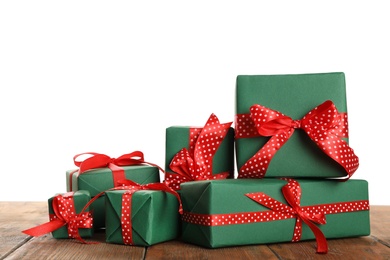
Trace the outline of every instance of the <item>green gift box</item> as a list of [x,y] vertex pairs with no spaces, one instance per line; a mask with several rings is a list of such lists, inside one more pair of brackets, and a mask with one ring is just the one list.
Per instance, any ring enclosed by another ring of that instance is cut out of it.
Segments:
[[[57,216],[55,211],[62,211],[58,214],[60,214],[62,218],[65,214],[70,221],[73,215],[74,218],[76,214],[80,214],[86,204],[90,201],[91,197],[89,192],[85,190],[78,190],[80,191],[71,192],[64,194],[60,194],[49,199],[48,200],[48,205],[50,220],[52,221],[61,217]],[[65,238],[71,237],[68,231],[68,227],[69,223],[51,232],[53,237],[58,239]],[[79,226],[78,231],[80,237],[85,238],[92,237],[93,233],[93,228],[80,228]],[[87,207],[84,212],[86,214],[91,211],[91,207]],[[54,207],[60,208],[55,210],[54,211]],[[54,200],[58,200],[53,203]],[[82,227],[84,224],[82,222]]]
[[[114,172],[109,168],[97,168],[79,174],[79,172],[74,170],[70,170],[66,172],[67,191],[82,190],[88,190],[93,197],[102,192],[114,187]],[[160,182],[159,168],[157,167],[146,165],[136,165],[132,166],[123,166],[119,167],[124,171],[124,177],[140,184],[145,184],[149,183]],[[105,226],[105,215],[104,211],[105,207],[104,199],[104,195],[97,199],[92,203],[94,210],[94,228],[101,228]]]
[[[339,138],[348,145],[347,130],[347,120],[346,116],[347,110],[345,76],[341,71],[332,73],[271,75],[239,75],[236,79],[236,120],[235,124],[236,136],[236,160],[238,171],[238,178],[244,177],[246,171],[256,177],[255,171],[263,167],[258,164],[255,168],[256,160],[249,162],[254,155],[258,153],[269,141],[271,137],[259,135],[255,127],[256,122],[252,122],[253,116],[250,109],[253,105],[258,104],[265,107],[265,110],[271,109],[289,117],[294,120],[300,120],[310,111],[326,101],[332,101],[338,112],[345,117],[339,120],[343,125],[339,127],[345,130],[344,137]],[[332,177],[344,177],[348,175],[341,165],[324,153],[324,149],[317,146],[302,129],[295,129],[291,137],[277,150],[272,159],[266,162],[268,168],[262,170],[261,177],[317,177],[321,178]],[[295,125],[290,128],[302,128],[297,121],[290,123]],[[267,116],[263,111],[259,111],[256,115],[260,121],[261,115]],[[358,164],[354,160],[351,172],[355,171]],[[272,150],[275,146],[269,146],[268,151]]]
[[[179,226],[180,224],[178,211],[179,205],[178,199],[173,195],[167,192],[161,191],[141,190],[133,193],[130,199],[124,197],[127,191],[125,190],[106,191],[106,242],[109,243],[144,246],[148,246],[177,238],[179,234]],[[122,219],[122,215],[128,214],[131,209],[131,219]],[[126,206],[121,205],[123,199]],[[130,237],[133,241],[127,241]],[[126,232],[125,228],[130,229]],[[122,226],[122,220],[124,223]]]
[[[369,235],[370,231],[368,194],[368,183],[363,180],[357,180],[351,179],[346,182],[331,180],[304,179],[297,181],[290,179],[290,181],[274,178],[266,178],[262,179],[242,179],[211,181],[188,182],[181,185],[181,196],[183,207],[182,241],[210,248],[214,248],[241,245],[287,242],[314,239],[315,235],[303,219],[310,217],[323,224],[316,224],[309,220],[326,238],[335,238],[361,236]],[[286,201],[287,195],[281,190],[287,188],[293,196],[293,200],[298,201],[297,205],[292,205]],[[300,231],[301,237],[295,237],[295,230]],[[256,198],[263,199],[262,203],[255,200]],[[302,224],[301,229],[297,229],[298,223]],[[320,218],[319,213],[324,213],[323,219]]]
[[[231,123],[220,124],[216,116],[212,114],[204,127],[177,126],[173,126],[166,128],[166,139],[165,164],[166,180],[172,181],[171,187],[178,191],[180,183],[187,181],[218,178],[216,179],[234,178],[234,129],[230,127]],[[202,173],[196,176],[188,168],[190,164],[187,158],[184,164],[177,168],[186,168],[192,177],[176,180],[177,177],[183,177],[172,169],[172,163],[179,154],[182,159],[184,150],[188,151],[188,157],[194,160],[194,164],[199,164],[206,165],[205,172],[209,171],[210,175],[202,175]],[[195,156],[200,153],[199,159]]]

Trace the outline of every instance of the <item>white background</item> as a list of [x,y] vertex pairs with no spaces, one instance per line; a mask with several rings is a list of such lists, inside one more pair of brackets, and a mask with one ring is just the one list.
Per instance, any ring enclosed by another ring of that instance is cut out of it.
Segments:
[[331,72],[344,72],[346,76],[350,135],[350,144],[360,159],[361,164],[353,178],[369,181],[370,201],[372,205],[390,205],[389,138],[389,85],[390,51],[389,28],[390,22],[389,9],[382,1],[171,1],[0,1],[0,175],[0,201],[43,201],[57,193],[65,192],[65,170],[74,169],[73,155],[84,152],[99,152],[115,157],[136,150],[143,151],[147,160],[164,166],[165,146],[165,128],[172,125],[202,126],[212,112],[223,122],[233,121],[235,80],[238,74],[285,74]]

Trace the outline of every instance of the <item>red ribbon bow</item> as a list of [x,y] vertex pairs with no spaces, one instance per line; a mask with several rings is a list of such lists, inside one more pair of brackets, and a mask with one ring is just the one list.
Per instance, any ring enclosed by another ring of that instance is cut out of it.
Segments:
[[317,253],[327,253],[328,249],[326,238],[322,232],[315,224],[326,224],[325,216],[324,213],[310,213],[300,206],[301,190],[299,183],[297,181],[290,179],[285,179],[289,182],[282,188],[282,192],[287,202],[290,206],[284,204],[272,198],[263,192],[246,194],[248,197],[262,205],[274,211],[289,215],[292,214],[296,219],[292,241],[292,242],[296,242],[300,240],[301,236],[302,226],[302,221],[307,224],[314,234],[316,239],[317,245]]
[[348,137],[347,129],[346,114],[338,112],[332,101],[328,100],[309,112],[300,120],[295,120],[279,112],[260,105],[253,105],[250,109],[250,116],[258,132],[262,136],[271,136],[267,143],[251,158],[241,167],[238,174],[238,178],[261,178],[265,175],[270,162],[276,153],[287,141],[291,136],[295,129],[299,128],[306,132],[313,142],[314,141],[321,150],[344,168],[348,175],[347,179],[349,179],[357,169],[359,165],[359,161],[353,150],[341,137]]
[[180,190],[180,184],[186,182],[200,180],[223,179],[227,178],[230,174],[228,172],[216,174],[212,174],[212,164],[213,158],[221,143],[225,137],[232,122],[221,124],[215,114],[211,114],[211,115],[203,128],[195,130],[191,135],[190,150],[183,148],[174,156],[169,166],[174,173],[174,174],[166,172],[165,175],[165,182],[171,187],[176,190]]
[[80,214],[76,214],[75,209],[73,197],[74,192],[69,192],[63,195],[58,195],[53,198],[52,203],[52,207],[55,214],[50,216],[50,221],[46,223],[40,225],[23,231],[22,232],[31,236],[40,236],[50,232],[52,232],[66,225],[68,230],[69,237],[74,238],[78,240],[83,243],[87,243],[80,237],[78,229],[81,228],[92,228],[93,224],[93,220],[91,212],[83,212],[86,208],[82,210]]
[[[106,155],[92,152],[83,153],[75,155],[73,159],[75,165],[79,167],[79,170],[76,170],[71,173],[69,178],[70,190],[72,190],[72,175],[78,171],[80,175],[89,170],[99,168],[108,167],[113,173],[113,181],[115,187],[120,185],[118,182],[125,179],[125,171],[119,166],[130,166],[134,165],[147,164],[156,167],[161,171],[164,172],[162,168],[155,164],[144,161],[144,154],[140,151],[135,151],[130,153],[123,155],[117,158],[112,158]],[[92,156],[82,161],[77,161],[78,156],[79,157],[83,155],[92,155]]]

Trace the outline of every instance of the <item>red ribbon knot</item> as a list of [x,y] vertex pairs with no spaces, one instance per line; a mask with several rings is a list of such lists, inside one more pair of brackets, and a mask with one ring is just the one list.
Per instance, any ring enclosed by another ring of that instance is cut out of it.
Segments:
[[266,194],[261,192],[255,193],[250,193],[245,195],[260,204],[274,211],[283,213],[287,214],[292,214],[296,219],[292,241],[292,242],[296,242],[301,239],[302,225],[302,220],[311,229],[315,236],[317,244],[317,253],[327,253],[328,249],[326,238],[322,232],[315,224],[326,224],[325,213],[310,214],[310,212],[304,210],[300,205],[301,192],[301,188],[298,182],[294,180],[290,179],[285,179],[289,182],[284,186],[282,188],[282,192],[289,206],[278,201],[272,198]]
[[291,123],[291,127],[295,129],[300,128],[301,128],[301,120],[293,120],[292,125]]
[[[246,120],[244,115],[240,115],[239,121],[244,121],[249,125],[247,129],[253,137],[254,134],[271,137],[264,146],[241,167],[238,174],[238,178],[261,178],[265,176],[267,170],[271,160],[276,153],[288,140],[294,132],[298,128],[304,131],[317,146],[327,155],[343,167],[347,174],[347,179],[349,179],[357,169],[359,165],[359,161],[353,150],[343,138],[348,136],[346,113],[339,113],[332,101],[328,100],[307,113],[301,120],[295,120],[279,112],[257,104],[250,107],[250,118],[251,122]],[[244,137],[243,133],[239,133],[237,138]],[[256,130],[252,131],[251,124]],[[239,125],[238,129],[243,127]]]

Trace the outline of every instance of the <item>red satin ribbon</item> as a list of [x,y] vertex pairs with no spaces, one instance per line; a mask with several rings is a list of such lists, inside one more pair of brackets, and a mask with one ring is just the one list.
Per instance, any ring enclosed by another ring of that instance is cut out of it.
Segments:
[[87,243],[80,237],[79,232],[79,228],[92,228],[93,224],[93,220],[91,212],[83,212],[86,208],[78,214],[76,214],[75,209],[73,197],[74,193],[73,192],[69,192],[62,195],[58,195],[53,198],[52,202],[52,206],[54,213],[50,215],[50,221],[46,223],[37,226],[23,231],[22,232],[31,236],[40,236],[56,230],[64,226],[67,226],[68,232],[70,238],[74,238],[78,240],[83,243]]
[[218,119],[213,113],[211,115],[203,128],[190,128],[190,141],[189,150],[186,148],[182,148],[173,158],[169,166],[174,173],[165,172],[165,180],[166,184],[175,190],[180,190],[180,184],[189,181],[219,179],[225,179],[229,176],[229,172],[220,173],[216,174],[212,174],[212,166],[213,158],[220,145],[225,137],[232,122],[221,124]]
[[[353,150],[341,137],[348,137],[346,113],[339,113],[332,101],[328,100],[309,112],[300,120],[295,120],[279,112],[260,105],[253,105],[250,109],[250,115],[251,121],[244,130],[241,123],[240,128],[236,134],[237,138],[251,137],[256,135],[267,136],[271,137],[265,145],[241,167],[238,173],[238,178],[264,178],[270,162],[276,153],[288,140],[292,135],[295,129],[299,128],[306,132],[308,135],[326,155],[330,157],[343,167],[348,175],[345,180],[349,179],[357,169],[359,165],[359,161]],[[244,121],[243,115],[238,115],[238,121]]]
[[[178,193],[164,183],[151,183],[142,185],[127,179],[123,180],[120,180],[118,184],[122,186],[115,187],[108,190],[127,190],[122,196],[122,210],[121,219],[122,235],[124,244],[129,245],[133,245],[132,225],[131,212],[132,205],[131,203],[132,199],[132,195],[136,192],[142,190],[151,190],[162,191],[170,193],[174,195],[178,199],[179,203],[179,213],[183,215],[183,211],[181,199]],[[82,212],[99,197],[107,191],[105,191],[98,194],[86,204]]]
[[315,224],[326,224],[325,214],[322,212],[314,214],[310,213],[300,206],[301,188],[298,182],[291,179],[287,179],[288,183],[282,188],[282,192],[287,202],[291,207],[288,206],[276,200],[261,192],[259,193],[254,193],[246,194],[248,197],[262,205],[274,211],[291,214],[296,218],[296,222],[292,242],[296,242],[300,240],[301,236],[302,228],[302,220],[311,229],[315,236],[317,243],[317,253],[327,253],[328,249],[326,238],[322,232]]
[[[144,154],[140,151],[134,151],[134,152],[123,155],[117,158],[112,158],[106,155],[92,152],[83,153],[75,155],[73,159],[75,165],[80,168],[70,173],[69,178],[70,190],[73,190],[72,183],[72,175],[78,171],[80,175],[87,171],[92,169],[108,167],[112,171],[113,175],[113,179],[114,187],[119,186],[119,181],[126,179],[124,170],[119,166],[128,166],[146,164],[156,167],[161,171],[164,172],[162,168],[155,164],[144,161]],[[83,155],[90,155],[92,156],[82,161],[77,161],[78,156],[79,157]]]

